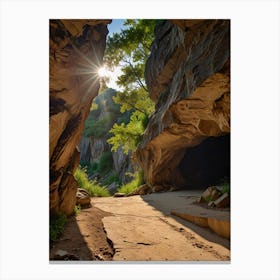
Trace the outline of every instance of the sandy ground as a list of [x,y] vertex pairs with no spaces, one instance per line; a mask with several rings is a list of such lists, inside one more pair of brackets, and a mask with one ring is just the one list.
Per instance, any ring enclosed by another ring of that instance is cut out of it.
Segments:
[[[56,250],[61,249],[74,254],[81,260],[103,260],[126,261],[224,261],[230,260],[230,245],[229,241],[215,234],[209,229],[200,227],[175,216],[170,215],[171,210],[182,210],[186,205],[186,200],[198,194],[188,191],[182,191],[178,192],[160,193],[143,196],[138,196],[115,198],[111,197],[105,198],[92,198],[92,208],[82,210],[76,217],[72,217],[65,230],[64,234],[51,250],[50,257],[52,258]],[[219,215],[219,211],[214,211]]]

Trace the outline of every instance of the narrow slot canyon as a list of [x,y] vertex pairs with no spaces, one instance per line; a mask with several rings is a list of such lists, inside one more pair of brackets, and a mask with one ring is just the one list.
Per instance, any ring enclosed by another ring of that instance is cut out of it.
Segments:
[[[230,261],[230,52],[230,20],[103,20],[50,20],[50,199],[50,260],[55,262],[63,260],[75,261]],[[121,30],[119,26],[115,35],[110,28],[120,23],[128,29]]]

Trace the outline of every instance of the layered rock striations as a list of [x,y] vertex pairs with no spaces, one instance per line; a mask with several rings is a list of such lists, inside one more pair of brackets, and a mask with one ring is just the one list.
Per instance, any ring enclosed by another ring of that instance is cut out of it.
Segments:
[[151,54],[146,64],[145,77],[151,98],[156,102],[156,110],[150,119],[149,123],[144,135],[142,144],[137,151],[137,159],[143,169],[147,181],[149,185],[173,186],[184,187],[188,181],[188,170],[182,171],[181,162],[190,149],[200,144],[209,137],[217,137],[228,134],[230,129],[230,20],[176,20],[167,21],[157,28],[154,41],[151,50]]
[[50,20],[50,47],[49,51],[50,69],[50,109],[49,124],[50,140],[49,145],[50,167],[50,210],[51,214],[63,213],[68,215],[72,213],[76,200],[77,184],[73,176],[73,173],[77,167],[79,162],[79,153],[77,146],[80,140],[84,127],[85,120],[89,112],[92,100],[98,93],[99,87],[99,80],[97,74],[97,70],[102,64],[106,41],[106,36],[108,32],[107,25],[112,21],[108,20]]

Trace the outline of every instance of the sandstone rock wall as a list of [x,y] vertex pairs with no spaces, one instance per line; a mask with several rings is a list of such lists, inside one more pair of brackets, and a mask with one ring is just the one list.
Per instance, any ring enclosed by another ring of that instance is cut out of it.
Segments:
[[80,140],[84,127],[84,123],[89,111],[93,98],[97,95],[99,88],[99,81],[96,71],[102,64],[106,41],[106,36],[108,32],[107,25],[112,21],[108,20],[50,20],[50,48],[49,52],[50,72],[50,113],[49,124],[50,140],[49,145],[50,167],[50,210],[51,214],[64,213],[70,215],[75,205],[77,185],[75,180],[73,174],[79,163],[79,153],[77,146]]
[[119,147],[117,151],[112,153],[113,155],[114,168],[119,176],[120,179],[122,183],[126,183],[130,181],[131,180],[131,176],[129,176],[129,173],[133,173],[134,172],[134,168],[133,166],[131,156],[132,158],[132,154],[130,152],[128,155],[124,153],[124,151],[120,148]]
[[99,162],[101,156],[104,152],[109,151],[110,151],[110,148],[106,138],[96,138],[92,136],[88,137],[83,136],[80,143],[79,142],[80,156],[80,160],[86,162],[92,163],[97,162]]
[[219,136],[230,133],[230,20],[175,20],[166,22],[157,28],[154,42],[151,49],[151,54],[146,64],[145,77],[151,98],[156,102],[156,110],[150,119],[141,147],[137,151],[137,158],[144,171],[147,182],[152,185],[172,185],[181,186],[185,185],[185,180],[181,174],[178,167],[187,149],[196,146],[209,136]]
[[[80,160],[86,162],[90,163],[99,162],[100,158],[103,153],[107,151],[111,151],[109,144],[107,143],[107,139],[103,138],[99,139],[92,137],[82,137],[80,144],[79,142],[80,156]],[[126,173],[130,173],[134,171],[130,152],[127,156],[124,152],[120,147],[116,152],[114,151],[112,152],[113,160],[113,168],[118,175],[122,183],[128,182],[132,178]]]

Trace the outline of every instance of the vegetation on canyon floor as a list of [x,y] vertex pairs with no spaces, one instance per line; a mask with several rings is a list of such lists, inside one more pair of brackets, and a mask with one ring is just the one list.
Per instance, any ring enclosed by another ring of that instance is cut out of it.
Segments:
[[144,176],[143,171],[139,171],[134,174],[133,175],[134,179],[126,184],[123,185],[119,187],[117,191],[120,193],[124,193],[128,194],[132,192],[138,187],[142,184],[144,183]]
[[88,180],[88,177],[85,170],[80,168],[78,168],[75,173],[75,175],[74,175],[79,187],[88,191],[89,195],[93,197],[103,197],[110,196],[110,194],[108,190],[104,187],[99,185],[96,180]]
[[56,241],[63,232],[65,225],[67,221],[67,219],[66,215],[60,215],[58,216],[50,219],[49,228],[50,240],[52,241]]

